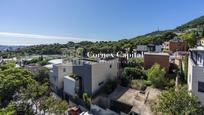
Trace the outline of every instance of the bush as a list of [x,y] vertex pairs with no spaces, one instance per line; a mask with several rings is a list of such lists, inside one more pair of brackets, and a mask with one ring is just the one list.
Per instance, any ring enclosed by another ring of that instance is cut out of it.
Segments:
[[145,81],[143,80],[132,80],[130,84],[130,87],[134,89],[141,90],[146,89],[147,85]]
[[151,86],[152,85],[151,81],[145,81],[143,82],[147,85],[145,86]]
[[159,64],[156,64],[152,66],[147,72],[148,80],[151,81],[151,82],[154,87],[164,89],[164,87],[165,87],[167,83],[165,77],[166,72],[164,68],[161,68]]
[[47,63],[48,65],[48,59],[44,59],[46,60],[43,60],[39,62],[38,63],[42,66],[46,65]]
[[203,115],[203,113],[198,113],[200,112],[200,108],[201,106],[198,102],[198,98],[194,96],[189,95],[189,92],[187,91],[187,87],[181,87],[181,86],[177,89],[179,90],[175,90],[175,88],[171,88],[167,90],[162,91],[162,93],[158,96],[158,100],[156,100],[154,106],[153,104],[153,109],[157,112],[162,112],[162,114],[167,115]]
[[175,86],[175,81],[176,80],[172,79],[168,81],[170,82],[167,83],[168,88],[171,88]]
[[125,87],[127,87],[129,83],[129,81],[128,76],[122,75],[121,81],[121,85]]
[[126,66],[131,67],[136,67],[140,69],[143,69],[144,63],[144,59],[142,58],[130,58],[128,61],[128,65]]
[[90,108],[91,101],[91,97],[86,93],[83,93],[83,100],[85,104],[86,107],[89,108]]
[[144,71],[140,69],[131,67],[127,67],[123,70],[125,71],[121,74],[124,76],[126,76],[130,79],[146,79],[146,76]]

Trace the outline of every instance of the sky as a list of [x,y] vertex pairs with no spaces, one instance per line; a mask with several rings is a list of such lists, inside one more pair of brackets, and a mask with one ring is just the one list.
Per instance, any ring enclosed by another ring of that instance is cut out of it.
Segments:
[[0,45],[28,45],[39,44],[62,43],[67,43],[68,41],[72,41],[77,42],[85,40],[94,41],[109,40],[113,40],[128,39],[133,37],[151,32],[159,29],[162,30],[168,29],[172,29],[191,20],[200,16],[204,15],[204,0],[0,0]]

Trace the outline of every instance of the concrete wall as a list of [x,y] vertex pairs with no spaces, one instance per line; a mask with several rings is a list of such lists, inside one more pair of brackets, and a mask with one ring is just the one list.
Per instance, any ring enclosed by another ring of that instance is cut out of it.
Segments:
[[113,79],[117,77],[118,75],[118,65],[117,60],[114,60],[114,62],[110,61],[110,64],[109,62],[91,63],[85,63],[79,66],[74,66],[73,69],[73,73],[81,77],[83,84],[82,82],[83,91],[89,94],[89,95],[93,95],[94,94],[106,83],[108,79]]
[[[63,88],[64,80],[64,76],[65,76],[69,75],[73,73],[72,66],[71,64],[55,64],[57,65],[53,65],[53,69],[51,70],[50,71],[50,79],[49,79],[51,84],[51,88],[55,90],[55,91],[60,90]],[[65,68],[65,72],[64,70]]]
[[192,78],[193,76],[192,80],[193,84],[192,85],[192,94],[196,95],[197,97],[198,95],[199,100],[202,104],[203,106],[204,104],[204,92],[198,92],[198,81],[203,82],[204,82],[204,67],[202,67],[194,66],[193,69],[193,74]]
[[[70,64],[59,64],[61,65],[57,66],[58,72],[58,78],[57,76],[58,80],[58,87],[59,89],[63,88],[63,84],[64,76],[65,76],[69,75],[73,73],[72,65]],[[64,70],[65,68],[65,72]]]
[[204,104],[204,93],[202,92],[198,92],[198,81],[203,82],[204,82],[204,67],[202,67],[195,65],[191,58],[189,58],[188,67],[188,91],[192,92],[190,93],[198,97],[200,102],[202,103],[203,106]]
[[73,66],[73,73],[81,77],[82,79],[82,87],[83,89],[82,90],[90,95],[92,95],[92,91],[91,88],[92,86],[91,81],[92,83],[91,74],[91,65],[87,64],[83,64],[79,66]]
[[117,78],[119,70],[118,64],[117,60],[113,60],[115,61],[111,61],[106,63],[101,63],[92,65],[92,93],[94,93],[98,91],[109,79],[113,80]]
[[74,96],[75,94],[75,83],[76,83],[75,79],[72,78],[68,76],[65,76],[64,79],[64,93],[68,94],[69,95]]

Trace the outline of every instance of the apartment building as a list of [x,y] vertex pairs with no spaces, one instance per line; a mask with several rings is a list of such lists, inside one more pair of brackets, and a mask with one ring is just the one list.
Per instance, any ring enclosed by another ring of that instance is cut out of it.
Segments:
[[144,54],[144,68],[147,69],[151,68],[155,63],[159,64],[161,67],[166,69],[166,71],[169,71],[169,65],[170,67],[169,60],[169,54],[167,53],[153,53],[147,52],[145,53]]
[[183,40],[175,39],[173,39],[167,42],[164,42],[163,46],[165,50],[167,50],[171,52],[182,51],[187,51],[187,42]]
[[190,49],[189,52],[190,52],[189,56],[188,67],[188,91],[193,95],[197,96],[199,100],[202,104],[203,106],[204,104],[204,47],[202,46],[198,46],[198,47]]

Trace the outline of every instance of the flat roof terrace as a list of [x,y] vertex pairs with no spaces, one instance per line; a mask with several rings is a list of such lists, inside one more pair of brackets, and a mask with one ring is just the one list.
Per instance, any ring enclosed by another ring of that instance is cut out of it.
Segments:
[[140,90],[137,90],[120,86],[118,86],[114,92],[109,95],[109,98],[115,101],[116,101],[129,105],[133,106],[132,107],[131,111],[132,111],[136,113],[147,115],[151,115],[153,114],[151,108],[150,104],[153,99],[154,101],[157,97],[159,93],[160,95],[160,90],[149,87],[145,90],[145,94],[141,93]]

